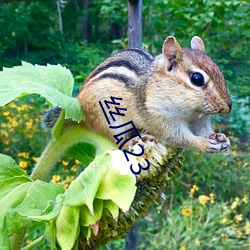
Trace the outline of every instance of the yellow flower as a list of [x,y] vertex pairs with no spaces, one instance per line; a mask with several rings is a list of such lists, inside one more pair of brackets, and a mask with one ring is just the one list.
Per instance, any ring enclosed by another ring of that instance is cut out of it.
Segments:
[[224,219],[223,217],[220,221],[220,224],[225,224],[226,223],[228,219],[224,217]]
[[237,150],[233,150],[235,151],[232,151],[232,153],[234,156],[237,155]]
[[19,161],[19,165],[22,169],[26,169],[28,167],[28,163],[25,161],[21,161],[20,163]]
[[16,106],[16,104],[12,102],[13,103],[11,103],[8,105],[12,108],[15,108]]
[[51,182],[54,183],[58,183],[59,182],[61,178],[60,175],[53,175],[52,178]]
[[239,199],[237,196],[235,200],[232,204],[231,207],[231,209],[235,209],[239,204]]
[[29,109],[33,109],[33,107],[29,105],[25,104],[24,105],[18,106],[17,105],[17,109],[20,113],[20,111],[24,111]]
[[9,139],[8,138],[4,138],[3,141],[3,142],[5,145],[9,145]]
[[80,164],[82,163],[78,160],[75,160],[75,164],[79,165]]
[[215,200],[215,196],[214,193],[210,193],[209,195],[210,199],[210,203],[212,204],[216,201],[213,200]]
[[194,242],[197,247],[200,247],[201,243],[199,239],[197,237],[197,240],[196,238]]
[[8,111],[4,111],[6,112],[3,112],[4,117],[5,116],[9,116],[9,112]]
[[73,176],[67,176],[66,179],[67,182],[71,182],[76,178]]
[[29,158],[29,152],[21,152],[17,154],[19,155],[17,156],[25,158]]
[[27,129],[31,129],[33,125],[33,121],[31,120],[27,122],[26,123],[26,127]]
[[182,246],[179,250],[186,250],[186,247]]
[[244,230],[246,234],[250,234],[250,222],[249,221],[247,222],[246,223],[244,227]]
[[0,133],[1,137],[8,138],[8,136],[9,136],[7,132],[3,130],[0,130]]
[[200,195],[198,198],[200,204],[202,204],[204,206],[210,199],[208,196],[204,195]]
[[235,223],[238,224],[243,220],[243,218],[242,214],[238,214],[240,215],[235,215],[234,218]]
[[74,165],[71,167],[71,171],[76,172],[77,172],[77,168],[76,165]]
[[68,189],[69,183],[65,182],[64,181],[63,186],[66,191],[67,187]]
[[227,165],[228,167],[228,163],[226,162],[221,162],[221,165],[226,167]]
[[5,147],[4,150],[4,152],[9,152],[10,151],[10,147]]
[[182,210],[182,214],[187,217],[189,217],[192,213],[192,209],[189,207],[184,208]]
[[192,198],[195,192],[199,190],[199,187],[197,185],[193,185],[189,193],[189,196]]
[[39,157],[32,157],[33,161],[36,162],[38,161]]
[[66,161],[62,160],[62,164],[65,166],[68,166],[69,163]]
[[244,195],[243,200],[243,201],[246,205],[249,201],[249,199],[248,195]]
[[18,125],[18,123],[17,122],[14,118],[11,122],[12,127],[17,127]]
[[17,110],[20,112],[21,111],[23,111],[23,107],[21,106],[17,106]]

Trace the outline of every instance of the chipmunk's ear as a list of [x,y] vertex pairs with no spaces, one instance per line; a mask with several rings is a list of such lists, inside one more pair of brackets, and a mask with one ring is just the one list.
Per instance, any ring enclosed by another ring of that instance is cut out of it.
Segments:
[[181,60],[184,52],[183,51],[176,39],[175,37],[171,36],[169,36],[164,42],[162,49],[162,52],[163,54],[170,62],[177,61]]
[[199,50],[203,52],[205,51],[205,46],[203,41],[200,37],[196,36],[194,36],[191,41],[191,48],[194,49]]

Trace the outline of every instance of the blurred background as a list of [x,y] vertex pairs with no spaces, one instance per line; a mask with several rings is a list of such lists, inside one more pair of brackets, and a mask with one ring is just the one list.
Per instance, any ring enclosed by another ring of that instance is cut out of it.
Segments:
[[[153,205],[146,215],[137,223],[137,249],[250,249],[249,195],[250,191],[250,137],[250,68],[250,1],[225,0],[221,1],[213,0],[188,1],[184,0],[143,0],[142,9],[142,48],[155,56],[161,52],[162,43],[168,35],[174,35],[182,46],[188,47],[193,36],[198,35],[204,40],[207,54],[219,65],[225,75],[233,102],[233,109],[230,115],[214,117],[214,127],[229,136],[232,145],[230,151],[218,154],[208,154],[193,150],[184,151],[185,159],[183,169],[173,180],[171,188],[165,191],[165,200]],[[128,46],[128,2],[124,0],[82,0],[6,1],[0,0],[0,68],[17,66],[23,61],[42,65],[59,63],[70,69],[74,77],[76,87],[80,87],[87,76],[98,64],[111,54]],[[0,109],[0,153],[12,155],[22,168],[29,172],[44,148],[49,137],[41,128],[40,119],[47,106],[39,96],[27,96]],[[61,183],[66,187],[84,167],[80,163],[65,156],[51,177],[52,182]],[[125,239],[106,245],[105,249],[125,249]],[[37,236],[40,231],[34,229],[31,235]],[[27,241],[33,241],[29,234]],[[45,244],[41,249],[48,249]]]

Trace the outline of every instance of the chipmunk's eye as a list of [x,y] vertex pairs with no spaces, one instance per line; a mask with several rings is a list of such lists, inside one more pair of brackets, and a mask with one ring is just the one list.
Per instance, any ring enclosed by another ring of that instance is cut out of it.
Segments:
[[202,74],[198,72],[194,72],[196,73],[191,73],[190,75],[190,79],[192,83],[196,86],[200,87],[204,85],[204,78]]

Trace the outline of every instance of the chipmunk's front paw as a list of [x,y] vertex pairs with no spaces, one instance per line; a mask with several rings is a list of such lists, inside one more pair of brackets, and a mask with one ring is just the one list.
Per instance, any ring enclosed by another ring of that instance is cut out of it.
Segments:
[[150,141],[156,143],[156,141],[155,137],[145,133],[142,133],[141,136],[141,138],[137,137],[128,142],[128,149],[131,150],[135,144],[141,144],[143,147],[145,143],[144,142],[146,141]]
[[230,142],[229,140],[224,134],[220,133],[213,133],[215,134],[211,134],[208,139],[208,147],[207,151],[210,152],[218,152],[227,150],[230,146]]

